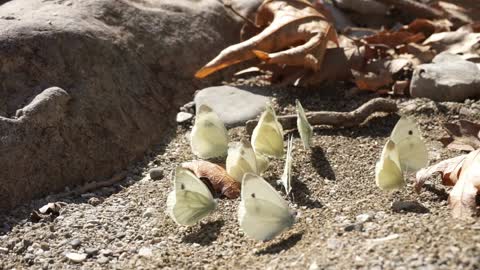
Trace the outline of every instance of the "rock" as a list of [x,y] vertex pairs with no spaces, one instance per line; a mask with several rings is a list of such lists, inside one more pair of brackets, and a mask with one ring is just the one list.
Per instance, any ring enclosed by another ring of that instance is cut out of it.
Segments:
[[9,249],[4,247],[0,247],[0,254],[8,254],[9,250]]
[[161,180],[163,178],[164,174],[163,170],[160,168],[152,168],[154,169],[150,169],[149,174],[151,179],[156,180]]
[[99,256],[97,260],[98,263],[101,264],[105,264],[109,262],[109,258],[104,256]]
[[416,201],[396,201],[394,202],[393,202],[391,207],[394,212],[404,212],[423,213],[430,213],[429,209],[424,206],[420,203]]
[[351,224],[344,227],[344,229],[346,232],[355,231],[363,231],[363,223],[353,223],[355,224]]
[[196,106],[196,111],[202,104],[206,104],[214,110],[227,127],[233,127],[242,125],[247,121],[255,118],[264,111],[266,103],[269,101],[269,97],[258,89],[243,87],[242,88],[224,85],[224,86],[209,87],[198,91],[194,99]]
[[364,223],[372,220],[373,218],[373,216],[369,214],[361,214],[356,216],[356,222],[359,223]]
[[476,64],[462,59],[461,57],[447,53],[443,53],[436,56],[431,64],[423,64],[416,67],[413,74],[410,89],[410,94],[414,97],[425,97],[437,101],[462,101],[468,98],[480,97],[480,70]]
[[378,2],[374,0],[334,0],[337,6],[343,9],[351,10],[358,13],[370,16],[373,15],[382,15],[382,16],[386,15],[388,10],[388,6],[382,3]]
[[140,247],[139,253],[138,251],[139,256],[149,258],[147,257],[151,257],[153,254],[152,250],[151,249],[146,247],[142,247],[141,249]]
[[148,207],[145,211],[142,216],[145,218],[149,218],[153,216],[155,212],[155,209],[154,208]]
[[178,114],[177,112],[176,121],[178,123],[183,123],[192,119],[193,118],[193,114],[186,112],[179,112]]
[[313,261],[310,265],[308,269],[309,270],[319,270],[320,268],[317,263],[316,261]]
[[65,4],[70,1],[13,0],[0,4],[0,17],[12,17],[16,20],[0,20],[0,97],[0,163],[4,169],[0,170],[0,209],[6,209],[31,199],[90,181],[105,180],[142,157],[146,149],[160,141],[169,129],[174,127],[177,108],[189,100],[198,86],[211,84],[211,80],[221,78],[220,74],[208,81],[192,84],[193,74],[226,46],[238,41],[238,34],[244,21],[225,9],[221,2],[213,0],[137,1],[88,0]]
[[99,252],[98,248],[92,247],[90,248],[85,248],[85,253],[90,256],[94,256],[94,255],[98,254],[98,250]]
[[78,248],[81,244],[81,240],[77,239],[73,239],[69,244],[74,248]]
[[80,263],[84,261],[87,257],[87,255],[82,253],[79,253],[69,252],[65,254],[66,257],[73,262]]
[[93,206],[96,206],[102,203],[103,201],[103,200],[97,197],[93,197],[89,199],[88,198],[88,203]]

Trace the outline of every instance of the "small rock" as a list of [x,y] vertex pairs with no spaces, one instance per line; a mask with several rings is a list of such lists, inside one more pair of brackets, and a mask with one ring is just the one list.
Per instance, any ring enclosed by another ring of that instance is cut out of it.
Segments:
[[140,247],[139,253],[138,251],[139,256],[149,258],[147,257],[151,257],[153,254],[152,250],[151,249],[146,247],[142,247],[141,249]]
[[97,197],[90,197],[92,198],[88,199],[88,203],[93,206],[96,206],[102,203],[104,201]]
[[327,248],[330,249],[334,250],[338,249],[342,247],[342,242],[339,240],[335,238],[331,238],[327,239]]
[[420,203],[416,201],[397,201],[393,203],[391,207],[394,212],[404,212],[423,213],[430,213],[429,209],[424,206]]
[[93,256],[97,254],[98,252],[98,248],[90,247],[92,248],[85,248],[85,253],[90,256]]
[[357,215],[356,218],[357,223],[364,223],[372,220],[373,218],[373,216],[369,214],[359,214],[361,215]]
[[363,231],[363,223],[355,223],[353,224],[347,225],[344,229],[346,232],[355,231],[353,230],[358,231]]
[[177,124],[178,123],[183,123],[187,121],[192,119],[193,118],[193,114],[186,112],[179,112],[176,117]]
[[142,216],[145,218],[149,218],[153,216],[155,212],[155,209],[154,208],[148,207],[145,211]]
[[78,248],[81,244],[81,240],[77,239],[73,239],[69,244],[74,248]]
[[105,264],[109,262],[109,258],[104,256],[99,256],[99,258],[97,260],[98,263],[101,264]]
[[201,105],[206,104],[216,112],[221,120],[224,122],[226,127],[233,127],[245,124],[246,121],[256,118],[261,113],[264,111],[266,103],[269,101],[269,97],[262,93],[262,89],[246,88],[242,87],[242,88],[224,85],[224,86],[209,87],[198,91],[194,99],[197,111]]
[[40,248],[45,251],[49,250],[50,248],[49,244],[45,242],[41,242],[40,244]]
[[77,253],[69,252],[64,255],[68,258],[68,259],[74,262],[79,263],[85,261],[85,260],[87,257],[87,255],[82,253]]
[[4,247],[0,247],[0,254],[8,254],[9,250],[9,249]]
[[112,253],[113,252],[109,249],[102,249],[101,251],[100,249],[100,254],[107,256],[110,256]]
[[310,265],[308,269],[309,270],[318,270],[320,269],[316,261],[313,261]]
[[154,180],[161,180],[163,178],[164,174],[164,173],[162,169],[157,167],[158,168],[154,168],[149,171],[150,178]]

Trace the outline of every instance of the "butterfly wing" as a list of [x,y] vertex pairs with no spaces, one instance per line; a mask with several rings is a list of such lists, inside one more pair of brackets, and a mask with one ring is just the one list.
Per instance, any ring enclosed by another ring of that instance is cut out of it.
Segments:
[[257,173],[257,169],[256,158],[254,151],[250,144],[247,140],[243,140],[239,143],[237,143],[230,147],[228,151],[228,155],[226,161],[226,169],[228,174],[234,178],[239,182],[241,182],[244,174],[248,172]]
[[268,104],[265,111],[261,116],[259,121],[252,134],[252,145],[256,153],[260,153],[264,155],[279,158],[283,157],[284,153],[283,144],[283,129],[281,125],[278,121],[273,108]]
[[291,191],[292,187],[291,186],[292,163],[292,157],[293,139],[291,136],[288,141],[287,152],[284,169],[281,179],[281,183],[282,183],[285,189],[286,194],[288,195]]
[[259,153],[255,153],[257,170],[257,174],[261,174],[268,168],[270,160],[269,159],[269,158]]
[[395,144],[399,154],[399,158],[402,171],[412,172],[424,167],[428,164],[428,151],[417,125],[413,120],[403,116],[396,125],[391,135],[391,139]]
[[198,157],[207,159],[217,157],[222,157],[226,155],[228,147],[228,133],[223,123],[219,118],[216,113],[209,109],[203,107],[207,105],[202,105],[196,117],[195,123],[191,133],[191,144],[192,152]]
[[239,209],[238,216],[240,226],[247,235],[257,240],[267,241],[273,238],[293,225],[295,219],[287,203],[278,193],[275,189],[262,178],[256,175],[248,173],[244,177],[242,183],[242,197]]
[[375,178],[377,186],[383,190],[393,190],[401,188],[405,185],[403,174],[400,168],[400,163],[398,154],[394,141],[388,140],[384,148],[383,148],[380,160],[376,165],[375,172],[376,178]]
[[310,149],[311,139],[313,135],[313,129],[309,122],[308,121],[305,113],[303,107],[298,99],[296,100],[297,122],[297,128],[303,143],[304,147],[304,149]]
[[167,212],[176,223],[189,226],[194,224],[212,212],[216,208],[216,204],[210,191],[206,185],[191,172],[189,170],[179,167],[176,171],[174,182],[174,190],[168,195],[167,202]]

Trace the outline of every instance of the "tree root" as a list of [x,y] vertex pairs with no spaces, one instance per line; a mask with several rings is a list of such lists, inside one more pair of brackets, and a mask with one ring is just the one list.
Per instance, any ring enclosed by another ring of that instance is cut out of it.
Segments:
[[[369,116],[376,112],[383,112],[390,113],[397,112],[398,108],[396,104],[393,100],[382,98],[376,98],[367,102],[358,108],[350,112],[337,112],[329,111],[307,112],[306,115],[309,122],[312,126],[319,125],[330,125],[336,127],[349,127],[358,126],[364,122]],[[296,128],[296,123],[297,115],[288,115],[284,116],[279,116],[278,119],[284,129],[292,129]],[[258,120],[251,120],[246,122],[246,130],[250,135],[258,122]]]

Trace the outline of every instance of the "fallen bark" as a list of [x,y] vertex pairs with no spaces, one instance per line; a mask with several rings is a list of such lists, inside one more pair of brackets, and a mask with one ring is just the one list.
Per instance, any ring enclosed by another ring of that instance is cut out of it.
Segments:
[[[369,116],[376,112],[381,112],[392,113],[398,111],[398,108],[396,104],[393,100],[382,98],[376,98],[367,102],[358,108],[350,112],[337,112],[329,111],[307,112],[306,115],[308,120],[311,125],[330,125],[336,127],[349,127],[358,126],[364,122]],[[291,115],[279,116],[278,119],[284,129],[291,129],[296,128],[296,124],[297,114]],[[258,122],[258,120],[251,120],[246,123],[246,130],[250,135]]]

